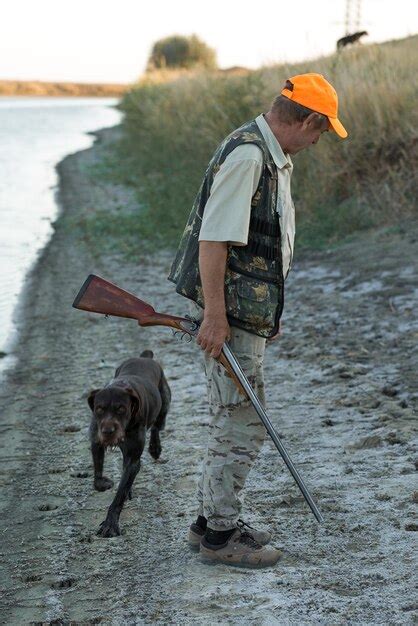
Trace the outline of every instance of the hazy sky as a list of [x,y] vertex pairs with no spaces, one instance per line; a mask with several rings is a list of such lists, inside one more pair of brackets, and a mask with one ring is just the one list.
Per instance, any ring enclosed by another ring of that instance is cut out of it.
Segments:
[[[143,72],[153,41],[171,34],[196,34],[217,50],[219,66],[224,67],[235,65],[257,67],[262,64],[306,59],[333,52],[337,38],[345,34],[344,23],[346,0],[267,0],[245,3],[241,0],[25,0],[1,0],[0,79],[6,79],[95,82],[132,82]],[[367,30],[370,35],[365,41],[379,41],[406,36],[418,32],[418,0],[362,0],[361,30]],[[358,0],[351,0],[355,6]]]

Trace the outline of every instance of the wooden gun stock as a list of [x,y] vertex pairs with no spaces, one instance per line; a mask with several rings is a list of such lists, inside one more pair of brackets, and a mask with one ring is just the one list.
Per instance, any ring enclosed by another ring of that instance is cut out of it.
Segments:
[[[138,324],[142,326],[152,326],[156,325],[167,326],[196,337],[199,329],[198,323],[190,319],[156,312],[153,307],[133,294],[94,274],[90,274],[85,281],[75,299],[72,306],[78,309],[101,314],[115,316],[137,320]],[[217,360],[223,365],[244,397],[248,395],[235,375],[222,351]]]

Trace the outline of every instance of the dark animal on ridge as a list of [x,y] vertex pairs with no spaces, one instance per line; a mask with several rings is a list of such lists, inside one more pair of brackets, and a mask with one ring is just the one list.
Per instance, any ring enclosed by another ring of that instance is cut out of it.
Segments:
[[337,50],[339,50],[343,48],[348,45],[353,44],[359,41],[361,37],[368,35],[368,31],[360,31],[349,35],[347,35],[341,38],[337,41]]
[[90,425],[90,442],[94,468],[94,488],[99,491],[104,491],[113,487],[113,481],[103,475],[104,454],[106,449],[119,447],[123,455],[123,473],[115,497],[108,510],[106,518],[101,524],[96,534],[106,538],[120,535],[119,517],[127,497],[132,500],[132,486],[140,467],[140,459],[146,442],[146,431],[150,428],[149,452],[154,459],[159,459],[161,452],[161,446],[159,432],[164,429],[166,416],[171,401],[171,392],[161,367],[153,358],[153,352],[147,350],[141,353],[140,358],[131,358],[123,362],[116,370],[114,378],[105,387],[91,391],[88,397],[88,403],[92,411],[92,417]]

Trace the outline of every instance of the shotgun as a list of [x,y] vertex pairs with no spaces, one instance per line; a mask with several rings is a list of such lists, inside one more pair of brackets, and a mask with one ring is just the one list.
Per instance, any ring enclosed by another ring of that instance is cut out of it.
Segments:
[[[75,299],[72,306],[78,309],[101,314],[134,319],[142,327],[159,325],[169,327],[176,331],[188,334],[191,338],[197,336],[199,331],[199,322],[191,318],[181,317],[156,312],[153,307],[133,294],[94,274],[90,274],[85,281]],[[318,522],[322,522],[323,518],[301,477],[273,426],[263,406],[250,384],[237,359],[226,341],[217,360],[221,363],[242,394],[249,399],[264,425]]]

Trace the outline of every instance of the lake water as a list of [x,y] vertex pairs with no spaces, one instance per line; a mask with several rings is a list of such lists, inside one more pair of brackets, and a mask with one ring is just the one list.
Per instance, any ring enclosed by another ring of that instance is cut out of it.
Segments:
[[[86,132],[118,124],[122,114],[113,107],[117,102],[117,98],[4,97],[0,98],[0,351],[7,353],[16,338],[16,333],[13,322],[13,313],[27,273],[52,234],[51,222],[56,218],[58,210],[55,200],[57,177],[55,166],[65,155],[89,147],[95,139]],[[0,371],[9,365],[8,358],[0,358]]]

